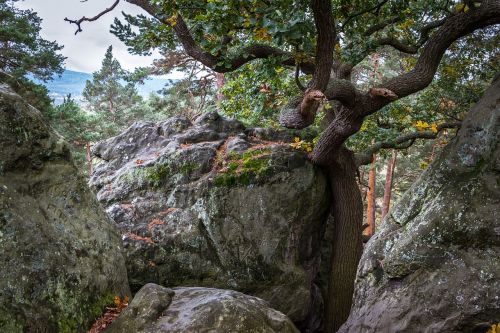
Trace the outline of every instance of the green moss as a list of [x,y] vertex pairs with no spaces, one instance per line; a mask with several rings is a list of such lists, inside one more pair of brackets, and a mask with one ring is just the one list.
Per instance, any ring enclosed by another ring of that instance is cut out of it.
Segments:
[[63,318],[59,320],[58,325],[58,332],[61,333],[71,333],[78,332],[81,325],[81,324],[77,319],[73,318]]
[[195,171],[201,167],[197,164],[192,162],[188,162],[183,164],[182,164],[178,169],[180,173],[186,176],[190,175],[193,171]]
[[85,307],[85,311],[82,312],[86,314],[85,318],[78,314],[78,312],[68,313],[63,316],[58,322],[58,332],[63,333],[72,333],[82,331],[84,328],[86,332],[87,327],[82,327],[85,325],[89,326],[99,317],[103,314],[106,308],[114,303],[114,295],[110,293],[100,297],[95,301],[87,307]]
[[102,296],[95,301],[90,307],[90,311],[93,317],[97,318],[98,317],[103,313],[106,307],[114,304],[114,299],[115,295],[109,294]]
[[148,182],[148,183],[154,187],[158,187],[164,184],[171,177],[177,174],[188,176],[193,172],[200,168],[199,164],[192,162],[186,162],[177,166],[175,162],[167,161],[145,169],[145,178]]
[[233,152],[227,155],[227,159],[230,161],[227,165],[226,171],[219,173],[214,179],[214,184],[217,186],[225,186],[229,187],[241,185],[249,185],[259,181],[269,173],[271,161],[270,154],[271,150],[267,148],[265,149],[256,149],[240,154]]
[[157,187],[158,187],[163,184],[166,180],[172,173],[172,171],[170,165],[166,163],[162,163],[164,164],[158,164],[153,167],[147,169],[145,178],[149,181],[152,186]]
[[132,171],[125,174],[121,175],[119,181],[123,182],[124,183],[140,183],[144,182],[145,178],[147,177],[148,173],[147,169],[141,168],[133,168]]
[[236,162],[230,162],[228,165],[228,169],[231,171],[235,171],[239,166],[240,165]]
[[21,333],[23,332],[23,328],[21,324],[20,323],[21,321],[16,318],[15,318],[14,314],[8,312],[12,312],[10,311],[4,311],[0,308],[0,331],[2,332],[17,333]]

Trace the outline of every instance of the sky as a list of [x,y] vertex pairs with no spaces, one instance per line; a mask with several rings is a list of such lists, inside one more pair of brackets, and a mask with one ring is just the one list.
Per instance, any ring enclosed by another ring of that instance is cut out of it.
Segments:
[[[140,66],[146,66],[152,63],[153,57],[138,56],[129,54],[126,47],[119,39],[109,32],[115,17],[123,17],[121,13],[134,14],[145,13],[138,7],[123,1],[112,12],[108,13],[95,22],[83,22],[82,27],[83,31],[75,35],[76,25],[64,21],[65,16],[71,19],[78,19],[83,16],[92,17],[113,4],[114,0],[89,0],[85,2],[78,0],[25,0],[16,2],[18,7],[24,9],[34,9],[43,20],[41,34],[44,39],[55,41],[65,46],[61,53],[67,57],[65,64],[67,69],[83,72],[91,73],[98,70],[105,52],[109,45],[113,46],[114,54],[125,69],[130,70]],[[167,76],[169,78],[179,78],[179,73]]]

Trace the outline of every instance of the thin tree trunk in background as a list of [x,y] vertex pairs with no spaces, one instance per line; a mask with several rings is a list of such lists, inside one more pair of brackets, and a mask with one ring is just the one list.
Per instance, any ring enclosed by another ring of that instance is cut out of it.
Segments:
[[375,232],[375,202],[376,194],[375,196],[376,173],[376,168],[375,163],[376,157],[374,154],[369,175],[369,182],[368,187],[369,185],[367,196],[367,222],[368,226],[367,231],[368,236],[372,236]]
[[385,186],[384,192],[382,212],[382,219],[386,216],[390,208],[390,204],[392,192],[393,178],[397,157],[397,152],[393,149],[392,157],[389,161],[387,166],[387,170]]
[[91,147],[90,142],[87,142],[86,145],[86,159],[88,163],[89,170],[89,174],[90,176],[93,172],[93,168],[91,154]]
[[224,99],[224,95],[220,92],[223,87],[225,84],[225,77],[223,73],[215,73],[216,80],[217,96],[216,94],[217,101],[221,101]]
[[360,169],[358,177],[359,177],[358,181],[358,185],[362,198],[363,202],[366,198],[366,186],[364,182],[365,175],[365,171],[362,169]]

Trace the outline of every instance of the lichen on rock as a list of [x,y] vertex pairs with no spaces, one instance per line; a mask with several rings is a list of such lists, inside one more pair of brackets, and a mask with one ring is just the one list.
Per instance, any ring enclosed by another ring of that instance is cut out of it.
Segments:
[[119,232],[113,222],[108,218],[72,162],[68,147],[62,138],[45,124],[40,112],[26,103],[6,85],[0,85],[0,264],[0,331],[12,333],[21,332],[85,332],[92,322],[113,299],[113,295],[125,295],[130,294]]
[[354,304],[349,318],[339,332],[486,332],[491,325],[500,321],[500,218],[499,214],[500,200],[500,144],[500,79],[497,79],[467,115],[456,137],[394,207],[378,232],[370,241],[365,249],[358,271]]
[[[238,290],[264,299],[298,323],[305,323],[311,315],[316,317],[321,311],[321,296],[314,284],[319,264],[319,247],[328,210],[329,193],[326,178],[322,171],[309,162],[305,153],[292,148],[288,142],[267,139],[291,139],[296,135],[246,128],[239,122],[222,117],[215,113],[207,113],[192,124],[186,119],[176,118],[160,123],[137,123],[118,136],[98,144],[93,150],[94,155],[102,159],[91,179],[91,185],[96,189],[98,197],[122,231],[126,252],[129,278],[134,291],[150,282],[170,287],[181,286],[203,286]],[[171,128],[180,122],[181,128]]]
[[136,295],[133,300],[120,316],[106,331],[110,333],[164,333],[207,332],[276,333],[295,333],[299,332],[288,318],[280,312],[270,308],[266,302],[260,299],[246,295],[236,291],[194,287],[190,288],[175,288],[171,289],[152,284],[146,284]]

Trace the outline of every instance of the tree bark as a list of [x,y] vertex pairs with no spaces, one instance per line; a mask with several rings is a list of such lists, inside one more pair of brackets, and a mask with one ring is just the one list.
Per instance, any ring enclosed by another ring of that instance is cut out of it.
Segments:
[[362,251],[362,232],[363,206],[361,196],[356,179],[357,169],[352,153],[343,146],[337,155],[337,163],[333,163],[327,168],[330,180],[332,196],[331,214],[334,222],[333,231],[331,265],[328,284],[328,292],[325,310],[325,332],[335,333],[348,317],[352,303],[352,298],[354,290],[354,283],[358,264]]
[[375,191],[376,181],[376,169],[375,162],[377,156],[373,155],[371,168],[369,172],[369,182],[368,186],[369,186],[367,197],[367,225],[368,223],[367,234],[368,236],[372,236],[375,232],[375,205],[376,205],[375,201],[376,195]]
[[89,176],[92,175],[93,171],[92,159],[91,154],[91,147],[90,142],[87,142],[86,145],[86,159],[88,163],[89,171]]
[[222,101],[224,99],[224,95],[221,93],[221,89],[224,87],[225,83],[225,77],[223,73],[215,73],[216,81],[217,94],[216,97],[218,102]]
[[392,157],[389,161],[387,166],[387,170],[385,186],[384,193],[382,211],[382,219],[386,216],[390,208],[390,204],[392,192],[393,178],[397,157],[397,152],[393,149]]

